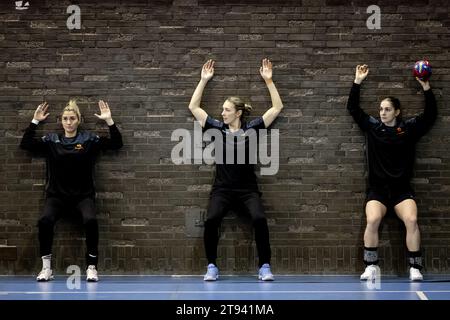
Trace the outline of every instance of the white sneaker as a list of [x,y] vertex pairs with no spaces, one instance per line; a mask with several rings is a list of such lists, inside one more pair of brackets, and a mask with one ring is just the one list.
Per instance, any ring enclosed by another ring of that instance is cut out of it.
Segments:
[[259,270],[258,278],[259,280],[268,281],[274,281],[274,277],[271,271],[270,265],[268,264],[263,264]]
[[204,276],[204,281],[216,281],[219,277],[219,271],[217,267],[213,264],[209,264],[207,268],[207,272]]
[[423,280],[423,276],[420,271],[419,269],[412,267],[410,268],[410,272],[409,279],[412,281],[421,281]]
[[41,282],[53,280],[54,277],[53,276],[52,269],[48,268],[43,268],[40,272],[36,278],[37,281]]
[[86,270],[87,275],[86,280],[89,282],[95,282],[99,281],[98,274],[98,273],[95,266],[93,265],[89,265],[87,271]]
[[368,265],[365,269],[364,273],[360,276],[360,280],[366,280],[373,279],[376,277],[377,273],[379,267],[375,265]]

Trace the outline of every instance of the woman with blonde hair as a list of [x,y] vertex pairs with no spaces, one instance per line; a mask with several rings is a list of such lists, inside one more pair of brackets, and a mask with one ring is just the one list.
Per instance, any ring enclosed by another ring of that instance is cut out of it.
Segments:
[[[252,132],[258,133],[258,130],[268,128],[280,113],[283,107],[282,101],[272,80],[272,64],[268,59],[264,59],[260,68],[260,74],[265,82],[270,94],[273,106],[262,115],[251,121],[244,121],[252,109],[250,105],[245,103],[241,98],[233,97],[227,98],[222,107],[222,121],[214,119],[207,114],[200,106],[201,99],[204,88],[214,73],[214,60],[209,60],[203,65],[200,81],[192,96],[189,107],[196,120],[199,121],[204,130],[215,129],[222,134],[223,141],[215,140],[216,150],[223,147],[223,160],[228,152],[233,153],[232,163],[227,162],[217,163],[214,183],[211,191],[204,232],[204,243],[208,264],[207,271],[204,277],[204,281],[214,281],[218,279],[219,271],[216,264],[219,235],[219,227],[224,216],[230,208],[237,206],[243,207],[251,216],[255,233],[255,240],[259,257],[259,270],[258,279],[265,281],[270,281],[274,279],[270,266],[271,253],[269,239],[269,231],[254,171],[254,166],[249,160],[251,146],[248,137]],[[236,154],[235,150],[240,148],[244,143],[245,157],[245,164],[236,159]],[[245,138],[239,144],[239,138],[244,136]]]
[[81,214],[85,229],[87,250],[86,254],[87,270],[87,281],[98,281],[97,265],[98,259],[98,227],[95,208],[94,168],[96,155],[100,150],[121,148],[123,144],[121,135],[112,118],[108,103],[101,100],[99,102],[100,114],[94,114],[97,118],[105,121],[109,127],[110,137],[100,137],[94,133],[78,130],[81,122],[81,114],[75,100],[71,100],[63,110],[60,118],[65,133],[49,133],[40,138],[35,138],[37,125],[49,116],[48,110],[49,106],[46,102],[39,105],[29,126],[25,132],[20,145],[25,150],[42,153],[46,157],[47,165],[46,198],[43,213],[38,222],[40,250],[43,265],[41,271],[37,277],[37,281],[48,281],[54,278],[51,266],[52,246],[55,222],[66,212],[75,210]]

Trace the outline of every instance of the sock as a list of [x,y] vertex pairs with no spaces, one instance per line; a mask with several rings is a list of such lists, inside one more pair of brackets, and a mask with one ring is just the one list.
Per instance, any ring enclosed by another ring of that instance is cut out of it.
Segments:
[[418,251],[408,251],[408,258],[409,266],[420,270],[423,268],[422,259],[422,255],[420,250]]
[[377,247],[364,247],[364,257],[363,259],[364,263],[366,266],[371,265],[377,265],[379,261],[378,258]]
[[51,257],[52,255],[50,254],[48,255],[46,255],[41,257],[42,259],[43,265],[43,269],[51,269]]

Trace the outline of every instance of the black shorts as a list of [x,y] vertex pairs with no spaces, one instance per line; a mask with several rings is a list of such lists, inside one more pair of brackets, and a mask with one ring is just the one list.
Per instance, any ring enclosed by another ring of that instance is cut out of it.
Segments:
[[412,188],[409,184],[388,184],[384,185],[370,186],[367,193],[366,203],[371,200],[376,200],[380,202],[385,205],[388,209],[394,207],[398,204],[407,199],[413,199],[414,201],[415,196],[414,192]]

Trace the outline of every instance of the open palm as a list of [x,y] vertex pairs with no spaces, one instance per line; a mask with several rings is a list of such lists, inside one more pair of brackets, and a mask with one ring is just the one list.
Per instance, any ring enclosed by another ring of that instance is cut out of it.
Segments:
[[108,103],[107,103],[102,100],[100,100],[99,103],[100,115],[96,114],[94,115],[98,118],[105,121],[110,119],[112,118],[110,109],[109,108]]
[[207,81],[208,81],[213,77],[214,73],[214,61],[210,59],[210,60],[207,61],[203,66],[201,74],[201,79]]
[[42,121],[46,119],[48,117],[49,113],[47,113],[48,108],[48,104],[46,101],[38,106],[34,114],[33,119],[37,120],[38,121]]
[[263,79],[267,81],[268,80],[272,79],[272,64],[270,60],[266,58],[262,60],[262,65],[260,68],[260,73]]

